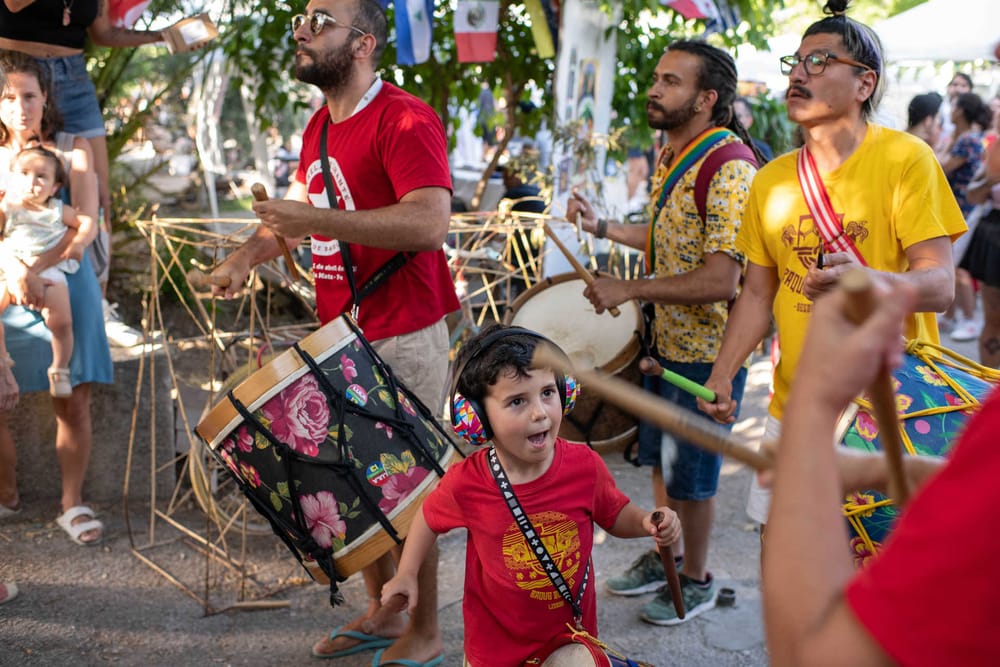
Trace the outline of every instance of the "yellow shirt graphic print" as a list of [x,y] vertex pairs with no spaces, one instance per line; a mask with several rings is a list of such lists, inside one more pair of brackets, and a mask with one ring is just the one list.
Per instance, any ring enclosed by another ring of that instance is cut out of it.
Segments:
[[[581,542],[577,524],[562,512],[545,511],[529,515],[529,519],[553,561],[572,591],[576,594],[585,563],[581,562]],[[506,528],[502,542],[502,553],[505,567],[510,571],[513,579],[519,588],[529,592],[532,599],[547,602],[550,608],[556,608],[566,604],[543,568],[538,557],[530,548],[517,524],[512,521]]]

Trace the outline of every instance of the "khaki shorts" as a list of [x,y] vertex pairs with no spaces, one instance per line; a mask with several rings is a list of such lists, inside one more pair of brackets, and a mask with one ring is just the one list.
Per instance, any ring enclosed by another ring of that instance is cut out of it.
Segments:
[[397,378],[427,406],[436,418],[442,415],[448,370],[449,356],[449,339],[446,321],[442,319],[436,323],[415,332],[372,342],[372,346],[382,359],[391,367]]

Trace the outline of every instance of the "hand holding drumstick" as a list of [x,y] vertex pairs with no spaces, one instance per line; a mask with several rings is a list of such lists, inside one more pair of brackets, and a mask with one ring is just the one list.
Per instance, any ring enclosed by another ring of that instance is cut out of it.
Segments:
[[[686,613],[681,586],[671,545],[656,545],[664,570],[673,605],[679,619],[685,619]],[[664,512],[657,510],[652,513],[651,520],[658,530],[665,517]]]
[[[275,239],[280,249],[285,262],[287,271],[290,273],[293,281],[302,279],[299,271],[299,267],[292,256],[285,240],[282,236],[275,234]],[[260,183],[254,183],[251,187],[251,191],[256,201],[268,201],[268,196],[265,187]]]
[[[879,429],[880,442],[887,461],[890,481],[889,490],[898,508],[902,508],[909,500],[909,491],[907,481],[903,468],[903,450],[900,433],[900,427],[890,368],[883,364],[879,368],[870,389],[871,399]],[[845,313],[850,320],[856,324],[862,324],[874,311],[874,288],[868,273],[861,268],[844,273],[840,281],[841,287],[847,295],[845,303]]]

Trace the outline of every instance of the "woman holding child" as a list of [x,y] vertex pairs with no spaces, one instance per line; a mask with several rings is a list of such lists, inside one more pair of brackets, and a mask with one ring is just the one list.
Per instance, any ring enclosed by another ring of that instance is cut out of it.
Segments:
[[[100,288],[86,252],[82,254],[79,271],[66,275],[72,313],[74,346],[70,366],[71,395],[52,398],[57,422],[56,445],[62,480],[61,511],[56,523],[78,544],[95,545],[103,538],[103,525],[83,502],[82,490],[92,445],[90,406],[90,382],[110,383],[113,375],[109,349],[104,330]],[[97,227],[98,192],[91,151],[86,140],[59,132],[62,124],[58,111],[51,102],[51,84],[47,73],[33,58],[17,52],[1,51],[0,69],[7,77],[0,100],[0,178],[9,175],[13,158],[27,146],[40,144],[65,162],[71,204],[85,234],[94,235]],[[2,315],[7,355],[0,362],[10,367],[22,394],[50,389],[48,371],[52,363],[51,337],[41,316],[49,283],[38,274],[59,262],[69,244],[84,246],[93,238],[75,239],[73,232],[66,234],[62,243],[27,266],[18,259],[9,241],[0,241],[0,267],[12,304]],[[15,476],[16,452],[8,421],[10,414],[0,412],[0,520],[22,510]]]

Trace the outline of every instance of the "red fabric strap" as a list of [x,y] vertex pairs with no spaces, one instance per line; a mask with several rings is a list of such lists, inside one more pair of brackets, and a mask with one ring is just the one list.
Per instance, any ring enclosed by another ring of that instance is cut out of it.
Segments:
[[801,190],[814,221],[816,228],[824,242],[825,249],[829,252],[845,252],[851,254],[863,267],[868,265],[849,236],[844,235],[843,225],[834,210],[813,158],[804,145],[800,150],[797,162],[797,172]]

